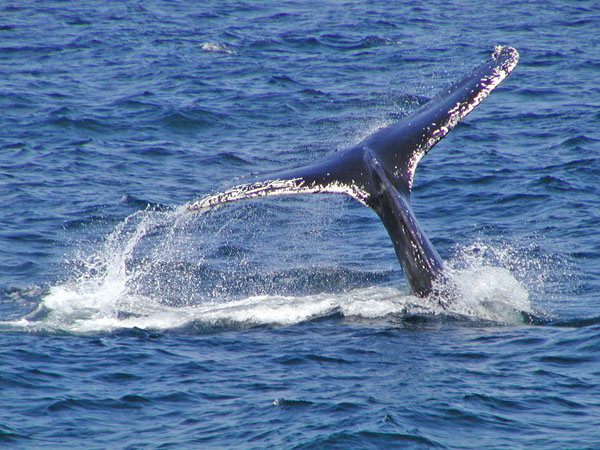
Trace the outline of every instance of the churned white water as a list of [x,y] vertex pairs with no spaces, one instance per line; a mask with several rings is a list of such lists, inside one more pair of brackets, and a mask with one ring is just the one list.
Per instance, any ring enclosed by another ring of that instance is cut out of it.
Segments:
[[[200,288],[210,291],[211,277],[202,280],[202,287],[190,272],[168,269],[183,257],[197,257],[196,266],[203,263],[202,249],[194,255],[189,254],[193,238],[196,245],[201,245],[202,238],[189,236],[188,226],[204,219],[204,215],[192,214],[181,208],[163,211],[149,209],[136,212],[125,219],[109,234],[98,249],[87,254],[79,254],[78,269],[70,279],[50,287],[37,311],[11,325],[33,329],[51,329],[79,333],[99,332],[125,328],[136,328],[163,330],[180,328],[190,324],[212,326],[225,323],[235,326],[288,325],[336,314],[349,318],[380,319],[420,314],[461,316],[466,318],[504,323],[518,323],[522,321],[519,311],[531,311],[527,287],[511,271],[519,267],[518,255],[512,249],[476,243],[458,250],[454,259],[448,263],[450,273],[459,292],[459,297],[444,310],[435,300],[418,298],[407,293],[405,286],[374,285],[340,292],[325,292],[299,295],[255,294],[204,298],[195,292]],[[177,298],[168,300],[164,298],[166,290],[161,289],[161,279],[177,287],[168,294]]]

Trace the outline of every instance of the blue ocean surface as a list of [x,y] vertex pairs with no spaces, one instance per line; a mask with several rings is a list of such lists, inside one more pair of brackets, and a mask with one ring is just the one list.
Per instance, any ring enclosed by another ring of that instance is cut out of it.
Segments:
[[[197,449],[574,448],[600,448],[600,8],[597,0],[509,2],[462,0],[432,2],[344,1],[58,1],[8,0],[0,6],[0,447],[12,449]],[[514,46],[522,56],[515,72],[420,162],[412,195],[414,212],[463,294],[448,308],[411,295],[383,225],[372,211],[347,197],[328,194],[259,199],[229,204],[205,213],[189,213],[185,204],[266,173],[311,162],[356,143],[379,128],[405,116],[485,60],[499,43]]]

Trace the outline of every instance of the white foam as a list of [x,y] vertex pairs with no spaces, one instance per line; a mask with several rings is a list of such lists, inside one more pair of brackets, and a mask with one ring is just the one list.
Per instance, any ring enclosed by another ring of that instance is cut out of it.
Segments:
[[228,45],[224,43],[214,42],[205,42],[200,45],[202,51],[208,52],[212,52],[232,54],[234,53]]
[[477,241],[458,249],[454,258],[447,263],[449,272],[459,292],[460,302],[452,306],[458,313],[484,319],[508,323],[513,323],[520,320],[518,312],[523,311],[529,313],[533,312],[528,288],[535,289],[541,287],[533,285],[539,282],[543,264],[528,257],[514,247],[506,244],[492,244],[481,241]]
[[[128,217],[109,234],[99,250],[80,257],[79,270],[69,281],[52,286],[43,298],[39,309],[25,318],[1,324],[22,329],[33,330],[45,329],[81,333],[107,332],[117,329],[139,328],[157,330],[177,329],[192,324],[211,326],[226,323],[236,326],[271,325],[290,325],[334,314],[379,321],[388,317],[420,314],[435,315],[449,314],[506,323],[518,323],[521,319],[518,311],[531,311],[528,290],[513,274],[514,268],[519,266],[514,248],[478,243],[463,248],[449,265],[450,273],[461,295],[446,311],[431,299],[422,299],[409,295],[401,289],[388,286],[375,286],[338,293],[329,292],[310,295],[256,295],[233,299],[223,298],[200,299],[188,294],[198,287],[194,278],[186,275],[177,280],[182,301],[168,304],[158,282],[155,286],[144,281],[144,290],[139,289],[139,280],[160,279],[160,261],[170,262],[174,256],[178,257],[189,244],[186,235],[190,221],[202,221],[207,216],[188,213],[185,206],[175,210],[161,211],[139,211]],[[148,245],[148,239],[158,239],[153,247]]]
[[432,309],[418,304],[417,299],[391,287],[375,287],[336,294],[326,293],[303,296],[284,296],[270,295],[252,296],[245,299],[178,307],[159,304],[147,297],[123,298],[121,303],[128,303],[132,310],[128,311],[105,307],[105,300],[93,292],[82,293],[57,285],[44,299],[43,306],[50,311],[42,321],[22,319],[10,325],[26,328],[60,330],[75,333],[91,333],[136,328],[156,330],[177,329],[193,323],[212,326],[224,323],[253,326],[264,325],[291,325],[327,316],[336,312],[346,317],[359,317],[373,319],[384,318],[392,314],[420,313]]
[[513,323],[521,321],[519,311],[532,312],[528,292],[514,277],[507,269],[500,267],[489,267],[481,266],[453,272],[453,279],[460,293],[460,301],[450,306],[452,310],[460,314],[480,319],[485,319],[497,322],[508,323]]

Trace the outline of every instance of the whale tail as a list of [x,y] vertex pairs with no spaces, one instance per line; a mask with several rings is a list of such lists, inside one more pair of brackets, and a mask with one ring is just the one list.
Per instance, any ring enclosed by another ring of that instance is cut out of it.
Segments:
[[314,193],[341,193],[351,197],[374,210],[379,216],[391,239],[412,293],[422,296],[443,292],[446,279],[441,259],[417,222],[410,205],[410,196],[415,170],[422,157],[501,83],[517,64],[519,56],[514,48],[497,46],[489,60],[477,67],[459,81],[444,89],[428,102],[399,121],[378,130],[353,147],[335,153],[317,163],[283,172],[262,181],[240,185],[192,202],[187,205],[189,210],[200,210],[239,200],[269,196]]

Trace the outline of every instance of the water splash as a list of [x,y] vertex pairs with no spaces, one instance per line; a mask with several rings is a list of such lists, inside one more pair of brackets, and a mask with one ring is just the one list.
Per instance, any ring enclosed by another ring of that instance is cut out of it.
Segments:
[[505,242],[487,242],[483,240],[477,240],[465,246],[455,248],[454,256],[445,264],[457,287],[461,300],[457,306],[458,311],[463,314],[508,323],[514,322],[516,317],[521,317],[521,312],[528,314],[540,314],[532,307],[532,300],[538,300],[548,295],[554,279],[557,275],[557,267],[564,267],[564,262],[556,261],[556,257],[545,252],[533,241],[524,240],[510,244]]
[[201,50],[205,52],[213,52],[220,53],[233,54],[234,52],[228,44],[220,42],[205,42],[200,45]]
[[[183,206],[173,209],[148,208],[128,216],[107,236],[98,250],[80,255],[73,275],[68,281],[51,286],[34,313],[10,323],[13,328],[56,330],[78,333],[104,332],[122,328],[173,329],[192,326],[208,328],[225,324],[231,327],[267,325],[288,325],[332,315],[370,320],[383,320],[418,315],[433,317],[461,317],[470,320],[503,323],[523,323],[521,312],[531,313],[530,290],[540,288],[534,283],[543,283],[539,259],[510,246],[477,242],[458,249],[455,256],[447,264],[461,297],[445,311],[434,300],[417,298],[396,287],[384,283],[350,289],[340,285],[337,292],[262,293],[252,289],[251,283],[235,286],[238,282],[225,264],[220,272],[216,267],[223,262],[222,253],[215,257],[215,249],[222,248],[223,239],[244,223],[243,218],[247,210],[240,211],[240,222],[231,222],[231,215],[225,224],[217,213],[192,214]],[[244,252],[233,252],[233,258],[245,259]]]

